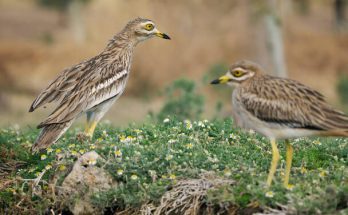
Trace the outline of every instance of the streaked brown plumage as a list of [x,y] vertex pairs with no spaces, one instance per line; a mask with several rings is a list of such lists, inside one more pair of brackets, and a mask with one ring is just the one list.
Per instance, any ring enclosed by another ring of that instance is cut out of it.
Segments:
[[59,138],[71,125],[74,120],[84,113],[87,114],[87,123],[86,131],[88,135],[92,136],[97,123],[104,115],[111,106],[123,92],[128,78],[132,60],[133,50],[138,43],[154,36],[157,36],[166,39],[171,39],[165,34],[159,32],[151,20],[140,18],[136,18],[128,23],[123,30],[112,38],[105,49],[98,55],[88,60],[82,62],[70,68],[66,69],[35,99],[30,108],[30,112],[47,103],[60,101],[59,105],[47,119],[39,124],[37,128],[42,128],[41,132],[36,141],[33,147],[34,151],[48,146],[56,142]]
[[[284,139],[316,135],[317,136],[343,136],[348,137],[348,116],[344,113],[333,108],[326,102],[323,95],[316,91],[294,80],[276,77],[264,74],[260,66],[249,61],[239,61],[231,66],[227,74],[212,82],[212,84],[227,83],[228,85],[235,86],[232,96],[233,116],[238,126],[248,129],[252,129],[265,136],[271,139],[272,144],[273,158],[270,173],[267,182],[269,186],[271,184],[279,157],[279,153],[275,143],[276,139]],[[288,186],[289,175],[292,157],[292,147],[287,141],[287,162],[286,175],[284,185]]]

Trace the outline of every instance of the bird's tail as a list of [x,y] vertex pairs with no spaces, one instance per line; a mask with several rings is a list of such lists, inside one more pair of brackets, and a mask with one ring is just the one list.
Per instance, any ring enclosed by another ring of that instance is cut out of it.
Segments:
[[330,130],[322,132],[322,136],[329,136],[344,137],[348,137],[348,130],[343,130],[337,129],[339,130]]
[[323,109],[323,110],[326,117],[323,121],[323,126],[325,131],[323,131],[324,136],[333,136],[348,137],[348,115],[340,111],[327,107]]
[[35,152],[39,151],[40,149],[44,149],[55,143],[65,132],[71,125],[73,121],[74,120],[70,120],[70,121],[59,123],[45,125],[39,126],[43,128],[42,129],[33,146],[32,147],[32,151]]

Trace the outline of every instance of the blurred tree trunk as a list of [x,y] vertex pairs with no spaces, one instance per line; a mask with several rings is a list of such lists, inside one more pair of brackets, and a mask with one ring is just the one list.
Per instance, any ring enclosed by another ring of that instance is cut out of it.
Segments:
[[264,19],[267,34],[266,38],[267,48],[272,64],[273,70],[276,75],[280,77],[287,77],[287,73],[284,52],[282,32],[282,22],[281,18],[277,13],[279,10],[279,6],[280,2],[276,0],[268,0],[266,12]]
[[271,71],[275,75],[281,77],[287,77],[287,71],[282,32],[282,26],[284,22],[285,15],[292,7],[292,0],[262,0],[264,1],[256,0],[252,0],[250,6],[251,17],[255,22],[253,28],[253,33],[257,39],[251,38],[255,52],[255,56],[256,60],[264,66],[267,71]]
[[83,2],[78,0],[74,0],[69,3],[67,10],[68,17],[69,23],[69,27],[71,30],[74,39],[76,43],[80,44],[84,43],[86,39],[86,35],[85,26],[83,21],[82,14]]
[[335,16],[335,20],[336,28],[340,30],[345,27],[346,27],[347,23],[346,22],[345,10],[346,8],[347,0],[335,0],[334,3]]
[[0,83],[0,111],[4,111],[8,109],[9,107],[9,102],[6,96],[7,92],[7,88],[8,88],[13,85],[13,80],[10,76],[5,68],[5,67],[0,64],[0,78],[1,76]]
[[4,94],[2,93],[4,92],[0,92],[0,111],[4,111],[8,109],[8,103],[7,99],[6,99]]

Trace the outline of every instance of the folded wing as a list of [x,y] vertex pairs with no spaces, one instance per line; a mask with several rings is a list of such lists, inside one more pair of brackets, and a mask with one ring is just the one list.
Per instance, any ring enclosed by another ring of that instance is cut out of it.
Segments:
[[82,65],[76,65],[76,66],[69,68],[65,70],[53,81],[51,83],[47,88],[43,90],[33,102],[31,106],[30,107],[29,112],[33,112],[36,109],[43,105],[50,103],[54,101],[58,101],[66,95],[66,93],[70,91],[76,84],[79,78],[79,77],[81,70]]
[[293,80],[283,79],[274,77],[267,79],[265,79],[263,84],[255,84],[252,90],[247,93],[243,93],[243,97],[241,99],[244,106],[247,110],[261,120],[282,125],[293,128],[318,130],[327,131],[342,131],[344,134],[348,129],[348,116],[342,112],[334,109],[327,104],[323,96],[318,92],[300,83]]
[[101,68],[101,70],[92,74],[87,75],[80,79],[79,81],[68,94],[66,94],[60,104],[46,120],[39,124],[38,128],[41,128],[50,124],[63,123],[71,120],[77,117],[82,113],[107,100],[119,95],[123,92],[128,76],[128,72],[120,68],[116,69],[111,72],[106,72],[111,70],[107,68]]

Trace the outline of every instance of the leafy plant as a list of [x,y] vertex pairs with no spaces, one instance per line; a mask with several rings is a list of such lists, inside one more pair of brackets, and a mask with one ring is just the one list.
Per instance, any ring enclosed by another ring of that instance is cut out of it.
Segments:
[[340,75],[337,86],[337,90],[340,97],[340,99],[343,105],[348,105],[348,76],[347,74],[344,74]]
[[203,111],[204,105],[204,97],[200,94],[196,92],[196,87],[194,81],[184,79],[180,79],[173,82],[173,84],[166,89],[165,94],[166,101],[160,112],[159,112],[157,116],[159,120],[163,120],[169,116],[175,116],[178,120],[193,119],[199,119]]
[[228,69],[228,66],[226,64],[222,63],[216,63],[210,67],[206,73],[203,78],[203,83],[208,84],[214,79],[215,79],[226,73]]

